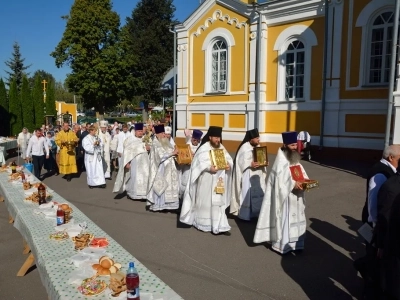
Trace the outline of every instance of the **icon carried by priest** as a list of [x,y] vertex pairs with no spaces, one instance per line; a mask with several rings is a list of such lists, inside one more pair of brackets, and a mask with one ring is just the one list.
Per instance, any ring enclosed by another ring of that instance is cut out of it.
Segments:
[[[193,226],[202,231],[211,232],[215,234],[224,233],[229,234],[230,227],[225,212],[230,203],[231,183],[231,172],[233,165],[233,160],[222,144],[222,127],[211,126],[206,134],[203,138],[193,158],[189,176],[189,182],[187,183],[183,198],[183,202],[180,217],[180,222]],[[216,162],[211,159],[212,150],[218,152],[215,156],[220,164],[223,160],[225,164],[222,169],[216,167]]]
[[147,204],[149,205],[149,209],[153,211],[168,210],[175,210],[179,208],[179,174],[175,162],[175,156],[179,150],[174,149],[169,140],[165,135],[165,130],[164,125],[161,124],[154,127],[156,136],[153,141],[150,151],[149,157],[150,161],[150,168],[147,192]]
[[292,251],[300,250],[304,249],[304,244],[306,229],[306,224],[303,182],[296,180],[292,174],[294,169],[298,171],[300,177],[309,179],[303,167],[300,163],[300,155],[297,151],[297,132],[282,132],[283,146],[277,150],[278,152],[270,174],[267,181],[267,185],[258,221],[254,238],[254,243],[268,242],[272,244],[272,249],[282,254]]
[[[191,151],[192,157],[192,159],[199,146],[203,133],[201,130],[195,129],[191,132],[191,134],[189,130],[185,130],[186,142],[187,145],[189,145]],[[179,166],[180,170],[180,184],[179,197],[182,198],[187,184],[190,172],[190,168],[191,164],[183,164]]]
[[260,147],[260,137],[258,129],[247,130],[245,137],[239,146],[235,156],[233,172],[233,186],[230,209],[230,213],[236,215],[243,220],[249,220],[258,217],[260,212],[266,188],[267,168],[268,162],[267,158],[262,157],[262,161],[259,162],[255,156],[257,148],[266,152],[266,147]]

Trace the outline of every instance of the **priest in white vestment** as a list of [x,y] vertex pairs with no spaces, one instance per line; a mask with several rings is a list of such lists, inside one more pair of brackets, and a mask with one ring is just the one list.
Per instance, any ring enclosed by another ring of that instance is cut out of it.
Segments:
[[172,147],[169,141],[165,136],[165,132],[164,125],[158,125],[154,127],[156,135],[151,146],[149,160],[150,158],[150,169],[147,193],[147,201],[150,210],[155,211],[166,210],[175,210],[179,208],[179,174],[176,166],[175,157],[177,155],[178,151]]
[[102,148],[102,155],[104,160],[107,167],[106,171],[105,172],[105,178],[110,180],[111,178],[111,172],[110,151],[111,136],[107,130],[108,125],[107,121],[102,120],[101,122],[100,120],[100,130],[98,136],[99,138],[102,142],[103,147]]
[[[186,140],[186,144],[190,145],[192,156],[193,157],[199,146],[203,133],[202,131],[196,129],[195,128],[191,134],[190,135],[190,131],[186,130],[185,129]],[[190,164],[185,164],[187,165],[181,165],[179,166],[180,176],[180,181],[179,197],[182,198],[187,184],[190,172]]]
[[309,179],[306,173],[300,162],[300,156],[297,150],[297,132],[286,132],[282,134],[284,146],[279,149],[273,166],[270,172],[267,182],[267,186],[258,221],[254,238],[254,243],[268,242],[272,244],[272,249],[282,254],[292,251],[304,249],[304,242],[306,230],[306,224],[304,194],[302,183],[293,179],[290,167],[298,167],[301,171],[304,178]]
[[17,138],[17,144],[20,150],[21,157],[24,159],[31,154],[29,153],[27,154],[26,152],[30,138],[31,138],[31,133],[29,133],[27,128],[25,126],[22,130],[21,134],[20,132]]
[[175,149],[176,145],[176,144],[172,136],[172,128],[170,126],[166,126],[164,127],[165,131],[165,136],[169,141],[173,148],[174,147]]
[[150,146],[145,144],[143,140],[143,123],[135,123],[135,136],[128,137],[125,141],[123,156],[123,166],[119,170],[113,191],[115,193],[122,193],[126,190],[128,198],[136,200],[146,199],[150,165],[148,150],[150,150]]
[[[230,204],[231,184],[231,172],[233,165],[233,160],[222,144],[222,127],[210,126],[207,134],[203,137],[202,142],[195,154],[192,161],[189,178],[184,194],[180,217],[180,222],[193,226],[199,230],[216,234],[223,233],[230,235],[229,230],[231,229],[225,211]],[[218,169],[212,162],[210,158],[210,151],[216,149],[221,149],[224,153],[227,166],[223,169]]]
[[96,128],[92,124],[89,128],[89,134],[83,138],[82,142],[82,146],[85,151],[85,155],[84,160],[87,176],[87,183],[90,188],[97,187],[105,188],[106,185],[105,182],[104,170],[102,154],[102,141],[96,135]]
[[117,147],[118,159],[118,165],[121,166],[122,166],[123,162],[121,158],[123,153],[123,148],[125,139],[132,135],[131,132],[128,131],[128,126],[127,124],[123,124],[122,126],[122,130],[118,135],[118,143]]
[[257,218],[260,212],[266,187],[267,169],[265,165],[268,161],[262,162],[258,162],[254,161],[254,156],[253,151],[255,147],[260,147],[259,142],[260,138],[258,128],[247,131],[244,139],[240,145],[236,153],[233,174],[233,188],[230,209],[230,213],[236,215],[243,220],[249,220],[252,218]]

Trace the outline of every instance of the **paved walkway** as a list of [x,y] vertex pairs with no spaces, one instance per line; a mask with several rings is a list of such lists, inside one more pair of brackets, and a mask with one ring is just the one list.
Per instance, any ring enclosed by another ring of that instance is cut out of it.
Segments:
[[[156,213],[145,211],[145,202],[139,202],[117,197],[112,193],[113,182],[109,181],[106,189],[89,189],[86,184],[86,173],[68,183],[61,176],[48,178],[44,181],[62,196],[76,205],[89,217],[185,299],[297,299],[359,299],[362,283],[352,266],[352,260],[362,255],[363,249],[362,241],[355,232],[360,225],[359,219],[365,196],[365,181],[361,176],[366,169],[367,165],[337,162],[325,162],[325,166],[312,162],[303,162],[304,167],[310,177],[319,180],[321,187],[306,194],[308,226],[305,251],[299,255],[289,254],[283,257],[271,251],[264,245],[256,245],[252,243],[256,222],[249,223],[230,218],[229,222],[232,227],[232,236],[217,236],[184,226],[178,222],[178,216],[173,213]],[[2,299],[48,299],[41,281],[35,268],[23,278],[14,277],[25,258],[22,254],[22,242],[19,233],[9,224],[5,205],[0,203],[0,254],[3,272],[0,272],[0,294]]]

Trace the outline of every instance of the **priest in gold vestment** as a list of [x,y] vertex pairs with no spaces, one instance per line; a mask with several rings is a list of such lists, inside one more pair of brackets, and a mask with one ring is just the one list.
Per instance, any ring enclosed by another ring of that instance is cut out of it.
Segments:
[[77,173],[77,167],[76,162],[75,149],[76,145],[72,147],[68,147],[67,144],[69,142],[73,142],[77,143],[78,139],[75,133],[69,128],[69,124],[65,121],[63,125],[63,129],[58,133],[55,139],[56,144],[60,147],[59,158],[59,173],[64,174],[67,181],[71,181],[71,174]]

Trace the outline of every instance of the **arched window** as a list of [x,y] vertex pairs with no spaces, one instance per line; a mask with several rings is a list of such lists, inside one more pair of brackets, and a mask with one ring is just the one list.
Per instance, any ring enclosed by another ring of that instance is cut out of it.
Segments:
[[286,52],[285,66],[286,72],[285,97],[286,101],[293,100],[304,100],[304,87],[305,65],[305,46],[301,41],[297,40],[293,40],[288,46]]
[[211,57],[211,66],[212,64],[211,73],[211,92],[226,92],[227,88],[227,47],[226,43],[222,40],[216,40],[212,46]]
[[389,82],[389,78],[391,63],[391,59],[394,13],[395,12],[383,12],[372,21],[371,32],[369,44],[370,48],[368,60],[368,84],[386,84]]
[[311,70],[313,62],[312,57],[312,48],[317,45],[318,45],[316,36],[312,29],[304,25],[293,25],[282,31],[275,41],[274,50],[278,51],[278,67],[277,90],[277,101],[281,102],[294,101],[306,101],[310,100],[311,87],[310,83],[311,79]]

